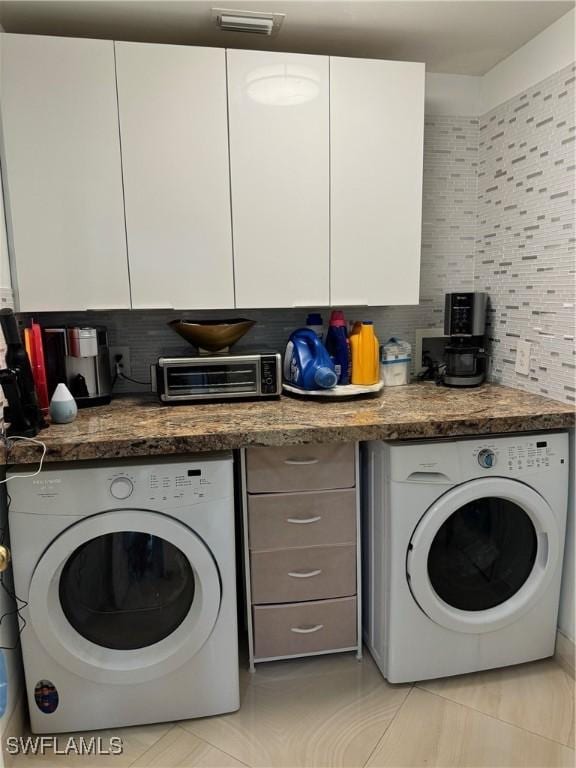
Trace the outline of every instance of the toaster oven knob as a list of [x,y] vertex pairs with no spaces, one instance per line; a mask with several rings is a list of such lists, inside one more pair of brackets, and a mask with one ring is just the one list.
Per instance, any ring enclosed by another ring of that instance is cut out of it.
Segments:
[[118,500],[123,500],[128,498],[133,493],[133,484],[129,478],[125,477],[118,477],[113,480],[110,486],[110,492],[113,497]]

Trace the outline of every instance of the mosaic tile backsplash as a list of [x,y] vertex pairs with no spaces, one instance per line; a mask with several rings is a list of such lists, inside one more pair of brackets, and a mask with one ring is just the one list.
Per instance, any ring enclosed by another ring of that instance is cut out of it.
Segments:
[[[491,303],[488,321],[493,380],[565,401],[574,402],[576,397],[575,318],[574,170],[576,141],[574,89],[576,67],[570,66],[493,110],[481,119],[479,129],[478,206],[478,228],[475,264],[475,290],[489,292]],[[531,342],[531,367],[528,376],[515,373],[516,345],[519,339]]]
[[[443,326],[444,293],[456,290],[484,290],[490,295],[489,330],[492,380],[571,402],[576,394],[574,379],[574,248],[573,187],[575,135],[574,120],[574,67],[569,67],[480,118],[428,116],[425,125],[421,281],[419,306],[350,309],[348,319],[373,318],[381,342],[395,334],[415,345],[415,330]],[[129,346],[133,378],[147,383],[150,365],[160,354],[182,354],[190,351],[165,323],[182,315],[194,320],[243,315],[258,322],[246,338],[246,344],[282,349],[290,332],[305,322],[305,309],[195,312],[192,307],[188,312],[161,311],[120,311],[37,315],[41,324],[102,324],[108,327],[111,344]],[[532,363],[529,377],[514,373],[515,345],[520,338],[532,342]],[[118,393],[148,388],[123,381],[115,386]]]

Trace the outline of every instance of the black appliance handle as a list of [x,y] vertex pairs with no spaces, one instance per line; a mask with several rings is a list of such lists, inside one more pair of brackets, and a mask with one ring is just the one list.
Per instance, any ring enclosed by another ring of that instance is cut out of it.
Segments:
[[9,436],[14,434],[28,437],[32,437],[37,434],[38,429],[32,423],[28,417],[22,399],[17,376],[12,370],[4,369],[0,371],[0,385],[8,404],[4,409],[4,418],[10,425],[7,433]]
[[12,309],[6,308],[0,310],[0,323],[6,342],[5,364],[7,368],[0,372],[0,384],[8,401],[8,408],[5,413],[6,419],[10,424],[8,435],[20,434],[24,436],[32,436],[47,426],[39,407],[30,361],[21,340],[16,319]]
[[4,308],[0,310],[0,323],[5,339],[7,345],[17,345],[21,344],[21,340],[16,317],[12,309],[8,308]]

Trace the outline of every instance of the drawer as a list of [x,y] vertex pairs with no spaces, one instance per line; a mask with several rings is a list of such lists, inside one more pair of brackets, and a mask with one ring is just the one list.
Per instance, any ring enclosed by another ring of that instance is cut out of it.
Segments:
[[350,596],[356,593],[356,544],[252,552],[250,556],[251,570],[252,600],[253,604],[305,601]]
[[274,448],[262,447],[254,447],[246,449],[247,481],[247,490],[251,493],[266,493],[321,490],[353,487],[355,483],[355,443],[323,445],[314,444]]
[[253,607],[254,643],[255,657],[259,659],[281,656],[301,654],[355,647],[357,643],[357,618],[355,597],[294,604],[259,606]]
[[354,544],[356,540],[356,489],[352,489],[297,493],[262,494],[250,496],[248,502],[249,545],[252,550],[342,544]]

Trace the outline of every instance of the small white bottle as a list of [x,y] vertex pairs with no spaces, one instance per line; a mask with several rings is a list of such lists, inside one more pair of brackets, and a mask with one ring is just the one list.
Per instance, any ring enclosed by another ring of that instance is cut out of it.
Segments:
[[77,404],[69,390],[64,383],[59,383],[54,392],[50,404],[50,415],[53,423],[60,424],[64,424],[72,422],[76,418],[78,410]]

